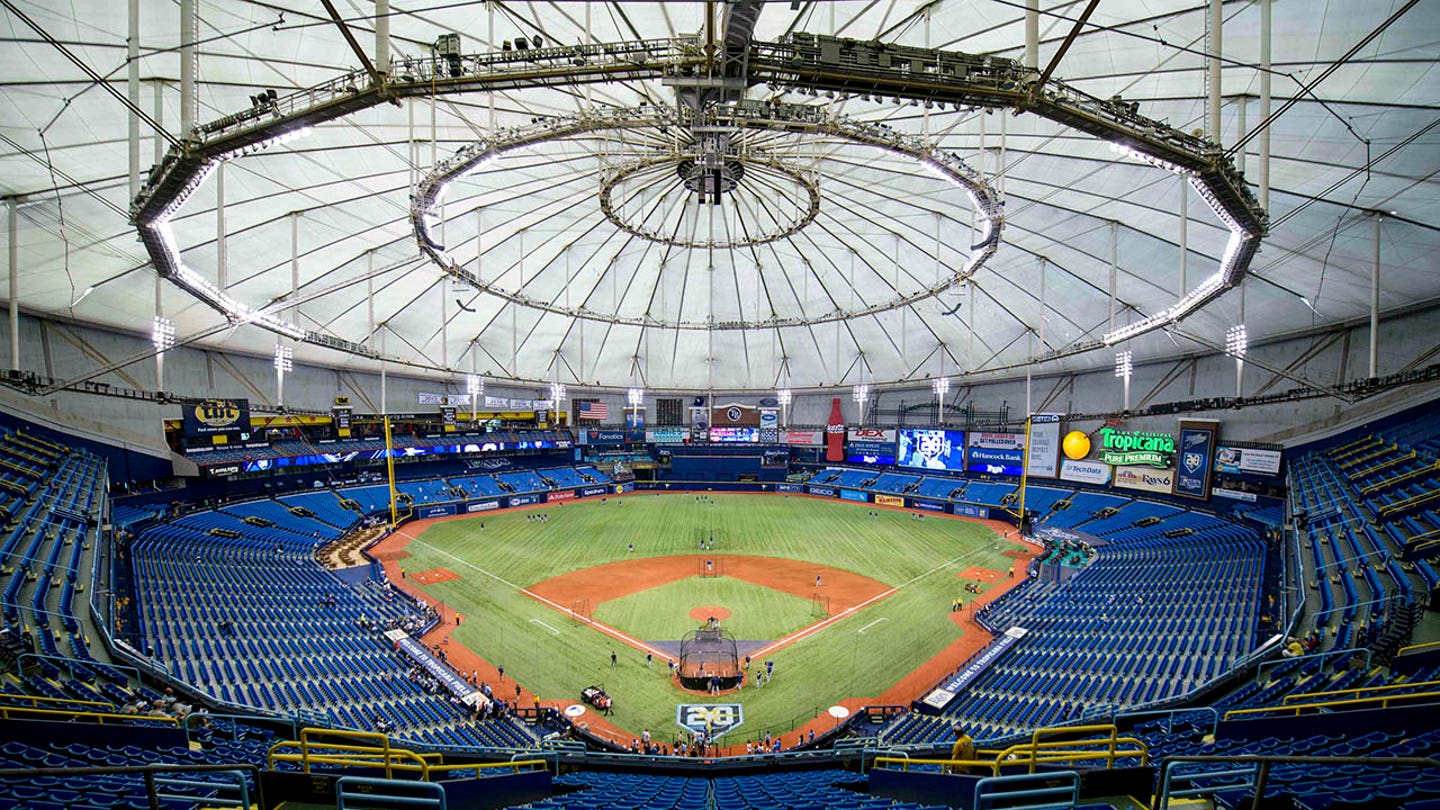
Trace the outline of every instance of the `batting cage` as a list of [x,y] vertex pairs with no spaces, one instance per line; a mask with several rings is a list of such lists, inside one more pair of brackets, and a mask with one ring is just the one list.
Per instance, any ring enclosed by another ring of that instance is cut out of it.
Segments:
[[681,640],[677,673],[682,687],[695,690],[708,691],[714,678],[718,678],[720,689],[728,689],[739,685],[741,670],[737,644],[733,636],[717,626],[707,626],[696,629],[689,638]]
[[723,557],[715,556],[703,556],[696,558],[697,576],[702,577],[719,577],[724,576],[725,565],[725,561]]

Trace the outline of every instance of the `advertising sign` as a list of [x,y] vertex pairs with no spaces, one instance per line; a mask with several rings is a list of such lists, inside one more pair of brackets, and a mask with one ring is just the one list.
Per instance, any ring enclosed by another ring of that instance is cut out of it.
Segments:
[[801,485],[785,483],[777,483],[775,488],[777,492],[794,493],[803,493],[804,489]]
[[885,429],[869,427],[857,428],[852,427],[847,432],[847,442],[859,442],[863,441],[894,444],[897,440],[897,429]]
[[182,406],[184,436],[191,437],[222,435],[235,435],[249,432],[250,422],[248,399],[226,399],[213,398],[188,402]]
[[1117,466],[1147,466],[1159,468],[1168,468],[1176,451],[1174,436],[1165,433],[1122,431],[1106,427],[1100,430],[1102,440],[1100,458],[1102,462]]
[[468,513],[478,513],[490,511],[498,509],[500,505],[498,501],[491,500],[485,501],[471,502],[466,505],[465,510]]
[[869,502],[869,496],[867,492],[845,489],[840,490],[840,497],[845,500],[860,502]]
[[596,486],[586,487],[579,490],[579,495],[583,497],[587,497],[607,494],[609,491],[608,487],[601,485],[603,486]]
[[1029,477],[1055,478],[1058,474],[1062,414],[1039,413],[1031,416],[1026,466]]
[[901,429],[898,433],[898,447],[897,458],[899,466],[915,469],[962,471],[964,466],[965,432],[939,429]]
[[874,497],[875,504],[890,506],[901,507],[905,507],[905,501],[903,497],[897,496],[876,494]]
[[515,507],[536,504],[540,502],[540,494],[531,493],[522,495],[511,496],[508,500],[508,506]]
[[754,443],[759,441],[759,429],[755,427],[710,427],[709,432],[709,441],[713,443]]
[[449,432],[454,430],[457,423],[456,408],[451,406],[442,406],[440,409],[441,421],[445,431]]
[[773,408],[760,408],[760,427],[767,428],[778,429],[779,423],[779,411]]
[[423,392],[417,392],[417,401],[419,405],[449,406],[470,405],[470,394],[447,394]]
[[1019,627],[1013,627],[994,640],[991,644],[970,660],[968,664],[950,680],[927,695],[922,702],[931,709],[942,710],[1025,635],[1027,631]]
[[[518,412],[548,410],[553,409],[553,401],[548,399],[517,399],[485,395],[483,401],[485,409],[493,411],[507,411]],[[467,395],[464,403],[469,403]]]
[[455,513],[455,505],[439,505],[423,506],[418,509],[417,516],[422,519],[454,515]]
[[971,472],[996,475],[1020,475],[1023,471],[1025,439],[1024,434],[972,432],[969,436],[966,463],[966,469]]
[[1160,470],[1148,467],[1118,466],[1114,468],[1114,483],[1116,487],[1168,494],[1173,491],[1175,475],[1174,469]]
[[645,434],[645,440],[650,443],[671,444],[683,444],[688,436],[687,431],[683,428],[669,427],[667,428],[656,428],[648,429]]
[[1068,481],[1100,485],[1109,483],[1111,475],[1111,467],[1103,463],[1085,460],[1079,461],[1067,458],[1061,461],[1060,468],[1060,479]]
[[832,397],[832,407],[826,429],[826,451],[825,460],[831,462],[841,462],[844,458],[843,446],[845,433],[845,426],[839,397]]
[[1177,465],[1177,474],[1174,491],[1175,495],[1200,500],[1208,500],[1212,470],[1212,460],[1218,423],[1212,420],[1181,420]]
[[585,432],[589,444],[622,444],[626,442],[626,432],[619,430],[602,430],[590,429]]
[[946,511],[946,507],[944,503],[931,501],[919,500],[912,500],[912,507],[915,508],[929,511],[942,512]]
[[825,441],[825,432],[818,430],[787,430],[780,434],[780,439],[784,444],[814,446],[823,445]]
[[846,451],[846,461],[850,463],[873,464],[884,464],[889,465],[895,463],[895,442],[886,443],[870,441],[852,441],[847,444]]
[[953,506],[953,513],[957,515],[985,519],[990,519],[989,511],[987,507],[968,504],[956,503]]
[[1282,457],[1281,451],[1220,446],[1216,449],[1214,471],[1231,474],[1250,473],[1279,476]]
[[547,502],[552,502],[572,500],[576,498],[576,492],[573,490],[564,490],[562,491],[554,491],[547,494]]
[[1254,493],[1217,487],[1211,490],[1212,494],[1217,497],[1253,503],[1257,502],[1257,495]]
[[809,494],[825,497],[835,497],[835,490],[829,487],[811,486],[806,486]]

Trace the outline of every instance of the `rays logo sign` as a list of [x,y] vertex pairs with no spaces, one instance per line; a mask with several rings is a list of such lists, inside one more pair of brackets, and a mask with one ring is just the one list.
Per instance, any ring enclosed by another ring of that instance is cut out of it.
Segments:
[[739,704],[677,704],[676,720],[677,724],[693,732],[704,732],[710,740],[722,736],[743,724],[743,706]]

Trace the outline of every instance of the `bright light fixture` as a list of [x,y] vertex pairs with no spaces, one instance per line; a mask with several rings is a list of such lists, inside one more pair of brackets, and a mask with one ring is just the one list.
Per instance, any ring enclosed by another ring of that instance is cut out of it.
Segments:
[[281,372],[287,373],[293,370],[293,352],[291,348],[277,343],[274,348],[273,364],[276,369]]
[[1227,331],[1226,340],[1226,354],[1237,359],[1241,359],[1246,355],[1248,348],[1248,337],[1245,325],[1241,324],[1230,327]]
[[156,350],[163,352],[173,348],[176,342],[176,330],[172,321],[165,317],[156,315],[152,323],[152,344]]
[[950,388],[950,380],[946,377],[942,377],[932,380],[932,389],[937,396],[943,396],[947,394]]
[[636,387],[628,389],[627,394],[627,401],[630,407],[636,409],[640,408],[643,404],[644,400],[644,389]]
[[1116,353],[1115,368],[1115,377],[1128,379],[1132,374],[1133,370],[1133,353],[1129,350]]

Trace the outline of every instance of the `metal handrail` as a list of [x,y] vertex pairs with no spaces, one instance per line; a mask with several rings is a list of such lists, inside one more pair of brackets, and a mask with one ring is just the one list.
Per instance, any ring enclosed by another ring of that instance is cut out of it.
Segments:
[[160,717],[145,715],[134,715],[111,712],[66,711],[21,706],[23,707],[0,707],[0,719],[13,719],[17,714],[21,716],[36,716],[40,719],[64,717],[68,720],[93,719],[102,726],[107,722],[138,725],[141,721],[163,725],[169,725],[178,729],[180,723],[176,717]]
[[1432,702],[1440,700],[1440,691],[1433,691],[1398,695],[1385,695],[1362,698],[1311,703],[1241,709],[1227,711],[1223,718],[1228,721],[1235,715],[1249,716],[1270,713],[1282,713],[1293,712],[1292,716],[1298,717],[1305,710],[1326,709],[1343,706],[1353,708],[1378,705],[1379,708],[1390,708],[1390,701],[1402,701],[1424,699]]
[[176,763],[165,763],[131,766],[94,766],[47,768],[0,768],[0,781],[51,776],[95,776],[138,773],[144,775],[148,799],[152,808],[160,808],[158,791],[155,780],[156,774],[231,772],[248,772],[255,786],[258,807],[267,807],[257,765],[245,763],[203,765]]
[[1282,701],[1282,706],[1298,699],[1347,694],[1357,694],[1361,692],[1378,691],[1392,691],[1423,686],[1440,686],[1440,680],[1429,680],[1420,682],[1393,684],[1374,686],[1351,687],[1346,689],[1312,692],[1285,696]]
[[[1252,804],[1253,810],[1259,810],[1263,801],[1270,764],[1293,764],[1362,765],[1388,767],[1440,768],[1440,762],[1433,758],[1415,757],[1341,757],[1319,756],[1221,755],[1177,755],[1167,757],[1163,765],[1160,779],[1161,789],[1153,798],[1151,808],[1157,810],[1167,807],[1172,796],[1195,795],[1214,792],[1217,788],[1210,788],[1182,791],[1172,790],[1172,782],[1176,776],[1174,769],[1176,765],[1189,762],[1228,764],[1255,764],[1254,798]],[[1237,769],[1211,775],[1243,775],[1246,771]]]

